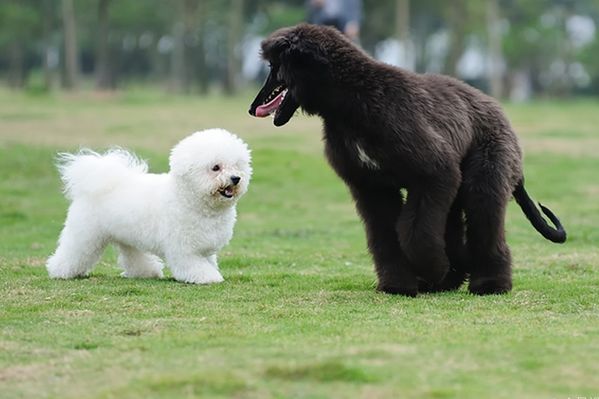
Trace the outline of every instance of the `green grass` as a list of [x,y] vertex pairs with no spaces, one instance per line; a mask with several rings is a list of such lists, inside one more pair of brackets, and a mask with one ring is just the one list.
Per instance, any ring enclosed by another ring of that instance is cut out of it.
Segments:
[[[410,397],[453,398],[558,398],[599,396],[599,180],[599,142],[597,102],[512,104],[506,107],[526,151],[527,189],[561,217],[570,234],[567,245],[552,245],[537,234],[514,204],[509,207],[507,228],[514,259],[514,291],[504,296],[474,297],[464,289],[451,293],[424,295],[414,299],[384,295],[373,290],[375,279],[362,228],[346,189],[323,160],[319,120],[299,115],[284,128],[275,129],[269,120],[250,119],[245,113],[252,94],[231,98],[170,97],[148,91],[101,97],[89,94],[31,97],[0,91],[0,398],[164,398],[214,397],[219,398],[387,398]],[[109,250],[89,278],[66,281],[50,281],[44,269],[45,258],[53,251],[67,208],[53,164],[54,153],[87,145],[99,149],[118,144],[140,151],[154,171],[166,171],[169,148],[188,132],[218,125],[240,134],[252,146],[255,174],[248,195],[241,200],[235,237],[219,256],[226,282],[212,286],[190,286],[170,280],[133,280],[120,278],[114,250]]]

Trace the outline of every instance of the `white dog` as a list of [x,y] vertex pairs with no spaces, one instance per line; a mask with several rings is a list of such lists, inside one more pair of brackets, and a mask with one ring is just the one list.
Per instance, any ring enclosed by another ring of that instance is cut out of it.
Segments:
[[56,252],[48,259],[47,266],[50,277],[64,279],[87,275],[98,260],[107,244],[115,243],[119,251],[118,263],[124,270],[123,277],[162,277],[163,257],[176,280],[190,283],[205,284],[222,282],[223,278],[218,269],[216,253],[231,240],[236,219],[236,202],[247,190],[252,171],[249,148],[240,138],[222,129],[211,129],[192,134],[174,147],[170,155],[170,172],[165,174],[147,174],[148,166],[134,155],[121,149],[112,150],[102,155],[86,150],[76,154],[62,154],[59,158],[59,170],[65,186],[65,195],[71,202]]

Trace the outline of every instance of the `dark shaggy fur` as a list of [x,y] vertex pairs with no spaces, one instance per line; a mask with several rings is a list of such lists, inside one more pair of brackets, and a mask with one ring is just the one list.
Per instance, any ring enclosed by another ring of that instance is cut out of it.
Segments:
[[[469,274],[469,290],[476,294],[506,293],[512,288],[510,252],[505,240],[504,223],[507,202],[513,195],[532,224],[543,236],[554,242],[565,242],[566,234],[558,219],[545,206],[540,208],[557,227],[549,227],[524,189],[521,151],[515,134],[499,105],[494,99],[459,81],[446,76],[417,74],[375,61],[332,28],[302,24],[276,31],[262,43],[263,56],[270,64],[270,74],[250,109],[251,115],[264,116],[274,112],[274,125],[284,125],[299,107],[323,118],[326,155],[331,165],[349,187],[365,225],[369,249],[373,256],[378,277],[378,288],[385,292],[414,296],[420,292],[458,289]],[[407,198],[403,197],[401,189],[407,189]]]

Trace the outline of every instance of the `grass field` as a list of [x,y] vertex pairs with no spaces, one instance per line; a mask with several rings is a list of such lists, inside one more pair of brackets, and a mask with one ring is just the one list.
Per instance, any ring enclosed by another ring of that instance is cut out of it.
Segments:
[[[569,232],[569,241],[561,247],[544,240],[528,223],[516,205],[510,204],[507,226],[514,262],[514,291],[504,296],[474,297],[464,289],[453,293],[422,295],[414,300],[375,292],[373,267],[366,250],[363,231],[347,191],[323,160],[319,119],[299,115],[283,128],[275,129],[269,120],[251,119],[246,112],[252,93],[234,98],[173,97],[145,91],[100,96],[87,93],[36,98],[0,90],[0,398],[188,398],[192,397],[237,398],[538,398],[599,397],[599,101],[581,101],[507,106],[507,111],[523,141],[528,192],[559,214]],[[226,282],[212,286],[190,286],[170,280],[132,280],[119,277],[114,251],[110,249],[89,278],[67,281],[51,281],[45,273],[45,259],[54,249],[67,208],[52,160],[56,151],[74,150],[83,145],[99,149],[118,144],[143,154],[154,172],[166,171],[169,147],[191,131],[216,126],[224,127],[241,135],[252,147],[255,173],[249,192],[241,201],[235,236],[219,257]]]

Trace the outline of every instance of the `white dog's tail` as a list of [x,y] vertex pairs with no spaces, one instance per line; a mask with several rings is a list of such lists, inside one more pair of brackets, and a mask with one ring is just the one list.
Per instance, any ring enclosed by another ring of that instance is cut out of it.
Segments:
[[118,184],[123,182],[133,174],[142,174],[147,173],[148,167],[146,163],[130,152],[119,148],[109,150],[102,155],[88,149],[83,149],[74,154],[68,153],[58,153],[57,158],[57,166],[63,182],[65,195],[68,199],[72,200],[78,197],[94,195],[109,191]]

